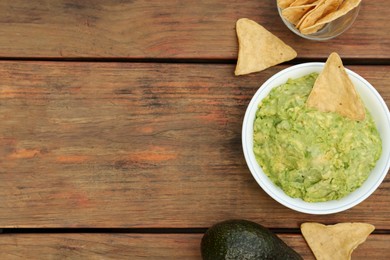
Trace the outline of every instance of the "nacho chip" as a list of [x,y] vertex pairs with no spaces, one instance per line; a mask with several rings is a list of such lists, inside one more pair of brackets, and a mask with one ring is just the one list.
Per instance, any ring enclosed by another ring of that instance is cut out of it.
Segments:
[[286,8],[292,4],[295,0],[277,0],[277,5],[281,8],[283,9]]
[[305,22],[306,17],[312,13],[316,7],[312,9],[305,13],[301,19],[300,19],[296,25],[296,27],[298,30],[303,22],[304,20]]
[[312,12],[316,9],[318,5],[324,1],[325,0],[319,0],[315,2],[315,7],[313,8],[304,15],[299,21],[296,25],[296,28],[299,29],[301,25],[305,20],[307,16],[311,15]]
[[235,71],[235,75],[242,75],[251,73],[261,71],[267,68],[292,59],[296,57],[297,55],[296,51],[289,46],[262,26],[255,22],[246,18],[242,18],[237,21],[236,28],[239,44],[238,60]]
[[347,259],[345,260],[351,259],[351,255],[354,249],[355,249],[366,240],[369,235],[375,228],[373,225],[364,223],[341,223],[333,225],[325,225],[317,223],[303,223],[301,226],[302,233],[305,239],[315,256],[319,260],[332,260],[336,259],[340,260]]
[[291,6],[283,10],[282,13],[283,17],[288,21],[293,24],[296,25],[305,14],[309,11],[315,7],[315,4],[306,4],[308,5],[295,6]]
[[332,53],[327,60],[323,70],[319,75],[315,82],[312,90],[307,100],[306,105],[324,112],[336,112],[351,119],[359,121],[364,120],[365,116],[365,108],[353,84],[343,66],[341,59],[337,53]]
[[328,14],[332,12],[335,12],[343,1],[344,0],[321,0],[317,5],[304,19],[300,24],[298,29],[302,31],[305,28],[312,26],[320,19],[324,17]]
[[360,4],[361,0],[350,0],[346,1],[343,1],[341,5],[339,7],[335,12],[330,13],[324,17],[318,20],[314,25],[301,29],[302,34],[308,34],[318,31],[315,29],[321,27],[324,25],[335,20],[344,15],[355,8]]
[[301,29],[300,32],[303,34],[312,34],[317,32],[322,29],[325,25],[326,24],[316,24],[312,26],[309,26],[311,27]]
[[291,3],[290,7],[296,6],[300,6],[310,4],[312,4],[318,1],[319,0],[296,0],[292,3]]

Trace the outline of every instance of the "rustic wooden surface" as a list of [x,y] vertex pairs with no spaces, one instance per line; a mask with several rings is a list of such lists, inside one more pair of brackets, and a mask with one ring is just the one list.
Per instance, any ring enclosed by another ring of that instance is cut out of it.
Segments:
[[[201,234],[13,234],[6,236],[0,236],[0,243],[1,247],[0,254],[1,259],[37,259],[41,260],[48,259],[146,259],[201,259],[200,254],[200,243],[202,236]],[[352,259],[356,260],[377,259],[387,259],[383,257],[388,255],[388,239],[386,235],[375,234],[370,236],[366,241],[353,251]],[[298,252],[305,260],[315,260],[314,256],[301,235],[291,234],[280,234],[279,237]]]
[[[325,42],[312,42],[297,37],[285,27],[278,16],[275,1],[136,1],[113,0],[109,1],[44,0],[36,1],[0,1],[0,232],[0,259],[143,259],[200,259],[199,244],[204,229],[219,221],[234,218],[243,218],[255,221],[275,230],[278,235],[307,259],[314,259],[299,231],[299,224],[312,220],[328,224],[354,221],[367,222],[376,225],[376,231],[353,253],[353,259],[390,259],[388,247],[390,240],[390,175],[386,178],[376,192],[361,204],[342,213],[320,216],[297,213],[280,205],[263,192],[248,171],[241,149],[241,126],[246,107],[259,86],[272,75],[293,63],[323,60],[333,51],[337,51],[349,68],[367,78],[390,106],[390,84],[388,79],[390,60],[390,1],[364,1],[358,17],[352,28],[338,38]],[[235,34],[235,21],[242,17],[248,17],[262,24],[298,51],[298,58],[287,64],[276,66],[260,73],[239,77],[232,76],[237,55],[237,40]],[[96,228],[109,228],[107,233],[96,233]]]
[[[0,173],[0,222],[5,227],[162,227],[206,227],[219,220],[227,218],[247,218],[259,221],[270,227],[297,228],[302,221],[313,220],[324,222],[369,220],[378,228],[386,228],[390,226],[389,176],[374,195],[358,206],[343,213],[327,216],[311,216],[299,214],[276,203],[260,189],[247,168],[241,149],[241,126],[247,104],[262,82],[282,68],[275,67],[254,76],[234,78],[232,65],[207,65],[120,63],[18,62],[0,62],[1,93],[0,120],[2,124],[0,131]],[[389,74],[386,66],[352,66],[351,69],[366,77],[390,103],[390,82],[382,80]],[[279,214],[279,218],[269,218],[269,214]],[[372,216],[371,208],[376,208],[376,217]]]
[[4,0],[0,2],[0,57],[47,57],[51,58],[72,57],[157,58],[226,59],[236,59],[237,45],[235,34],[235,22],[238,18],[247,17],[260,23],[296,49],[300,58],[326,58],[331,51],[337,50],[343,57],[365,59],[390,59],[390,31],[388,26],[390,13],[390,4],[388,0],[364,1],[358,17],[354,25],[343,35],[326,43],[308,41],[297,37],[285,27],[278,15],[275,0],[237,1],[233,0],[183,1],[172,0],[168,1],[153,0],[125,1],[88,0],[84,1],[72,0],[59,1],[43,0],[38,1]]

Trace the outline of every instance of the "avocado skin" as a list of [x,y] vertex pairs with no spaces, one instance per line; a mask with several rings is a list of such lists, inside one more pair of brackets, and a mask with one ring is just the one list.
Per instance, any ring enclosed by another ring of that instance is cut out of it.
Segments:
[[202,238],[201,245],[202,260],[258,260],[262,259],[267,260],[302,260],[303,258],[283,241],[268,229],[254,222],[246,220],[228,220],[216,224],[209,228]]

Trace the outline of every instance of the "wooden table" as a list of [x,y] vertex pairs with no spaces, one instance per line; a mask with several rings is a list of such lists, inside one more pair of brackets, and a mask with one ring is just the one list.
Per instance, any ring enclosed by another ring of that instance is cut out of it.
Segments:
[[[259,86],[272,75],[286,67],[308,61],[324,61],[331,51],[338,51],[347,67],[363,75],[378,91],[390,106],[390,2],[386,0],[364,1],[357,20],[351,29],[338,38],[325,42],[313,42],[295,36],[284,26],[277,13],[275,1],[217,1],[142,1],[79,1],[73,0],[39,1],[5,0],[0,2],[0,226],[0,259],[110,259],[141,259],[200,259],[199,243],[205,230],[216,222],[233,218],[249,219],[270,228],[306,259],[315,259],[298,229],[302,222],[313,221],[328,224],[359,221],[374,224],[377,230],[353,254],[353,259],[390,259],[390,175],[385,179],[376,192],[361,204],[342,213],[320,216],[299,213],[282,206],[271,198],[259,187],[246,166],[241,147],[241,126],[246,107]],[[235,77],[233,73],[237,56],[236,20],[244,16],[260,23],[298,51],[296,60],[247,76]]]

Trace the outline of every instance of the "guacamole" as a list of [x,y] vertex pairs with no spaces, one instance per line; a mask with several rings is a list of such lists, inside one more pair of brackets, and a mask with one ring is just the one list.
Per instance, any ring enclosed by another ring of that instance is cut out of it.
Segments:
[[363,121],[355,121],[333,112],[326,113],[307,107],[305,103],[317,77],[318,73],[313,73],[297,79],[290,79],[285,83],[273,89],[259,105],[254,123],[254,153],[257,161],[269,178],[277,185],[282,188],[287,195],[294,198],[300,198],[308,202],[319,202],[340,199],[362,185],[375,165],[381,154],[381,140],[375,124],[370,114],[367,110],[366,117]]

